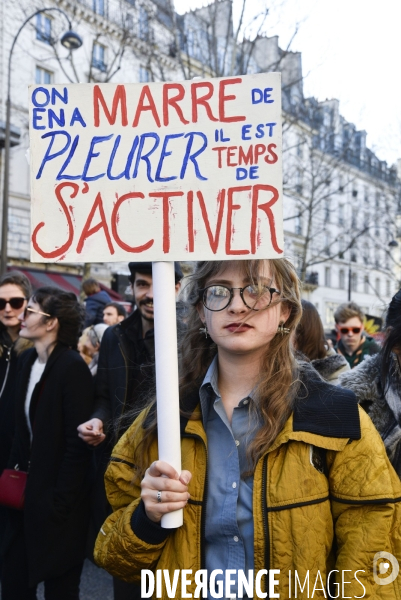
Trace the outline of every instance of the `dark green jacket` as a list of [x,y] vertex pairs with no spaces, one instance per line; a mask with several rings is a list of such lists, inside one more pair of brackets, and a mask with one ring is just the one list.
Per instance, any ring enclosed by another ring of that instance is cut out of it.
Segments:
[[351,369],[352,369],[361,362],[366,355],[371,356],[378,353],[380,351],[380,347],[372,337],[368,336],[363,336],[363,340],[362,343],[356,351],[351,355],[347,353],[341,339],[337,345],[337,352],[343,355],[349,364]]

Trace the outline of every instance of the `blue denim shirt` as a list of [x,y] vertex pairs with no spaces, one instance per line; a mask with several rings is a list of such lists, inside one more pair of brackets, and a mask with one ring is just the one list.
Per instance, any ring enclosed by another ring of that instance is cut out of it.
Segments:
[[[208,441],[208,483],[206,503],[205,538],[205,553],[206,567],[209,573],[215,569],[220,569],[224,572],[228,569],[243,570],[247,578],[249,570],[254,568],[254,536],[252,503],[253,489],[253,475],[244,477],[240,475],[249,469],[246,454],[246,449],[260,425],[258,417],[249,409],[253,396],[242,399],[234,409],[231,426],[228,420],[217,385],[218,375],[218,364],[216,356],[208,370],[200,389],[200,397],[204,427]],[[231,586],[231,593],[237,593],[237,584]],[[232,575],[231,579],[236,581],[236,576]],[[219,578],[224,579],[224,575]]]

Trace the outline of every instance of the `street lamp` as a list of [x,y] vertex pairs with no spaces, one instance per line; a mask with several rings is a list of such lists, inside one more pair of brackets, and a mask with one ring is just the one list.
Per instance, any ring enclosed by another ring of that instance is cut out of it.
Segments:
[[4,150],[4,167],[3,190],[2,229],[1,245],[0,268],[0,274],[3,275],[7,269],[7,247],[8,225],[9,191],[9,171],[10,149],[11,111],[11,101],[10,97],[11,81],[11,64],[13,51],[18,38],[22,30],[29,21],[39,14],[54,11],[60,12],[67,20],[69,29],[62,37],[60,41],[62,45],[70,51],[77,49],[82,45],[82,40],[78,34],[73,31],[71,22],[67,14],[59,8],[51,7],[36,11],[24,21],[14,38],[11,47],[8,59],[7,93],[6,108],[6,120]]

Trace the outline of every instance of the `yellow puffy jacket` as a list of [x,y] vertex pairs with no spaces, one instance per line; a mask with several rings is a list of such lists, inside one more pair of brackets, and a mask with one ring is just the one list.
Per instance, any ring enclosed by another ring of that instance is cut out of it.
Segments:
[[[257,463],[254,475],[253,501],[254,521],[254,554],[255,574],[262,569],[277,569],[281,574],[273,576],[280,583],[273,589],[285,600],[289,598],[327,598],[327,575],[333,571],[329,578],[333,597],[387,600],[401,600],[401,574],[391,583],[380,585],[380,564],[384,561],[376,556],[378,576],[374,577],[373,565],[376,553],[384,551],[401,560],[401,484],[387,457],[383,444],[370,419],[357,405],[353,393],[327,384],[318,379],[308,386],[308,394],[296,401],[294,411],[269,450]],[[140,582],[141,569],[168,569],[172,580],[174,569],[192,569],[192,585],[186,589],[192,598],[196,587],[194,573],[203,566],[202,513],[205,501],[204,492],[207,473],[207,439],[203,428],[198,404],[194,410],[198,419],[182,420],[182,468],[190,471],[193,475],[189,485],[190,499],[185,509],[183,526],[174,530],[166,530],[148,520],[140,496],[140,487],[133,482],[135,467],[133,463],[134,449],[143,435],[143,422],[147,415],[143,413],[115,446],[105,478],[107,495],[113,511],[102,527],[96,542],[95,557],[96,563],[117,577],[132,582]],[[156,440],[151,448],[151,461],[158,459]],[[267,578],[262,577],[262,590],[269,590]],[[163,585],[163,599],[169,597]],[[396,574],[396,565],[392,564],[392,572]],[[196,393],[192,404],[200,397]]]

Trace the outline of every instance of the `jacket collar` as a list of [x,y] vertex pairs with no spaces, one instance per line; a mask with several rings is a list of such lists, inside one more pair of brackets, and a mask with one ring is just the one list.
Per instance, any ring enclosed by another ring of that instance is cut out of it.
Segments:
[[[332,450],[340,450],[344,448],[350,439],[360,439],[361,435],[360,423],[357,400],[353,392],[329,384],[322,380],[319,375],[309,363],[300,363],[300,387],[294,403],[294,409],[275,441],[270,448],[269,452],[291,439],[303,442]],[[187,395],[184,404],[185,415],[181,415],[181,433],[191,433],[205,437],[202,425],[199,401],[199,386],[195,386],[192,392]],[[192,414],[192,418],[188,419],[188,414]]]

